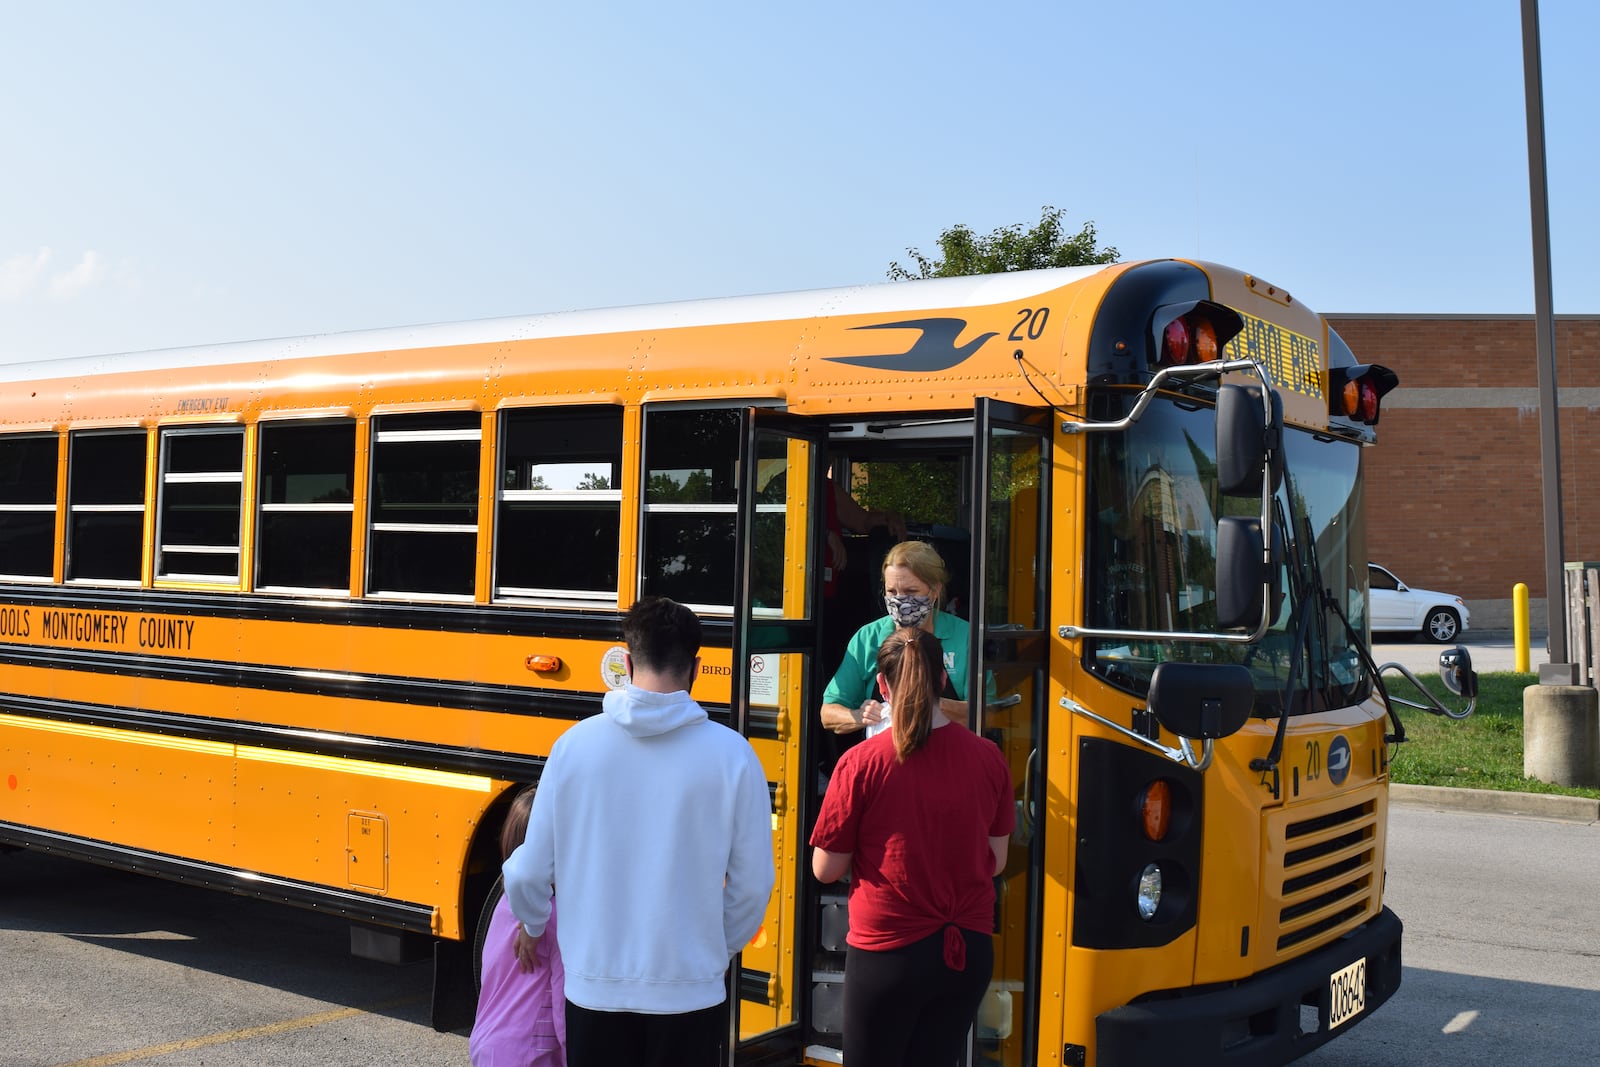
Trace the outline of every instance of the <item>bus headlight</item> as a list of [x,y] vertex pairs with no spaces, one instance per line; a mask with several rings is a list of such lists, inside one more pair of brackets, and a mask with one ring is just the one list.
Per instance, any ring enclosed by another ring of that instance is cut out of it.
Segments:
[[1139,878],[1137,892],[1137,905],[1140,917],[1146,921],[1151,921],[1159,908],[1162,895],[1162,875],[1160,867],[1156,863],[1146,864]]

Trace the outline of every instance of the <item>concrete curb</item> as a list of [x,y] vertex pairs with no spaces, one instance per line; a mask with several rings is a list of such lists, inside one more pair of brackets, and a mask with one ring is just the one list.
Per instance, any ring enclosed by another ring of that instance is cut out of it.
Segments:
[[1389,790],[1391,801],[1398,804],[1483,813],[1518,815],[1588,823],[1600,822],[1600,800],[1573,796],[1402,784],[1391,784]]

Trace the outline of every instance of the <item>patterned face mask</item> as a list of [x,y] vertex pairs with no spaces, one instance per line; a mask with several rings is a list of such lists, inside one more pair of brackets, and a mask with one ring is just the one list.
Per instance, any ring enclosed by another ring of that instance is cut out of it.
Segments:
[[933,606],[932,598],[927,596],[907,595],[903,596],[885,595],[885,602],[888,614],[898,625],[904,627],[917,626],[931,613]]

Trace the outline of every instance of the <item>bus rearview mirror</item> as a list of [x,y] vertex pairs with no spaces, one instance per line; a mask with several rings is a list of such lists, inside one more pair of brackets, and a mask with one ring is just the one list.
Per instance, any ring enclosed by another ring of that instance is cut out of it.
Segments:
[[1269,423],[1264,406],[1261,388],[1251,385],[1223,384],[1218,387],[1216,417],[1216,455],[1219,489],[1224,495],[1260,498],[1264,476],[1270,471],[1272,492],[1276,492],[1282,480],[1283,464],[1282,402],[1277,392],[1270,393],[1272,415]]
[[1281,536],[1274,529],[1271,560],[1263,560],[1263,540],[1259,519],[1252,516],[1224,516],[1218,523],[1216,566],[1217,624],[1220,629],[1242,629],[1253,631],[1262,624],[1263,587],[1267,587],[1269,618],[1276,618],[1281,608],[1283,594],[1280,578],[1283,547]]
[[1162,726],[1181,737],[1196,739],[1219,739],[1236,733],[1247,721],[1254,705],[1254,684],[1248,669],[1238,664],[1215,664],[1168,661],[1157,665],[1152,674],[1147,697],[1148,708]]

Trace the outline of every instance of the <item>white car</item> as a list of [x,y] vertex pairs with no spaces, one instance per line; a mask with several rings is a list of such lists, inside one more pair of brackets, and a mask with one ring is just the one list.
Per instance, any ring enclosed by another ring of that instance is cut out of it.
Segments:
[[1440,644],[1452,643],[1468,629],[1469,611],[1461,598],[1447,593],[1410,587],[1390,571],[1376,564],[1369,563],[1369,610],[1370,628],[1373,633],[1388,632],[1419,633],[1427,639]]

